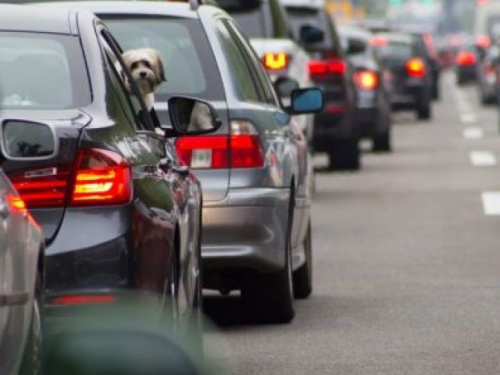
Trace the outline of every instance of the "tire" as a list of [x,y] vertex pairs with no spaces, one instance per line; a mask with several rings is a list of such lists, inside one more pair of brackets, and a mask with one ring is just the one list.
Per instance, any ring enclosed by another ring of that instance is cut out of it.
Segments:
[[256,272],[249,274],[242,288],[242,296],[244,308],[244,312],[248,321],[257,323],[278,324],[288,323],[292,321],[295,315],[294,304],[290,240],[292,224],[293,204],[293,194],[290,204],[285,253],[285,265],[282,271],[266,274]]
[[311,223],[309,219],[306,237],[304,240],[304,244],[305,256],[306,260],[304,264],[298,269],[293,273],[293,286],[294,294],[295,298],[300,299],[304,299],[308,298],[311,294],[313,289],[313,271],[312,248],[312,236]]
[[376,152],[388,152],[392,151],[391,141],[390,136],[391,135],[387,133],[385,134],[379,135],[373,138],[372,143],[373,141],[373,151]]
[[42,308],[43,304],[42,289],[40,277],[37,277],[37,283],[34,302],[33,305],[33,310],[28,335],[19,373],[19,375],[35,375],[40,373],[41,364],[42,348]]
[[359,170],[361,167],[361,155],[358,144],[358,140],[343,143],[339,143],[335,144],[333,149],[329,155],[329,169],[334,170]]
[[431,110],[431,106],[429,101],[426,101],[418,106],[416,113],[419,120],[427,120],[431,119],[432,115]]

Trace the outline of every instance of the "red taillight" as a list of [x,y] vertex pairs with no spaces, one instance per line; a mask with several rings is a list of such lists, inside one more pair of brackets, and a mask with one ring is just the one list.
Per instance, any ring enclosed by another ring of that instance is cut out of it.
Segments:
[[456,60],[457,65],[464,66],[468,66],[473,65],[476,63],[477,59],[474,53],[467,51],[462,51],[457,55]]
[[84,149],[79,152],[77,159],[76,170],[70,205],[75,206],[108,205],[126,204],[131,200],[132,192],[132,184],[130,167],[120,155],[114,152],[100,149]]
[[375,36],[371,38],[370,43],[373,47],[384,47],[388,45],[388,41],[387,38],[379,36]]
[[231,135],[188,137],[182,137],[177,139],[176,144],[177,153],[184,162],[193,169],[213,169],[236,168],[258,168],[264,166],[264,157],[260,141],[260,138],[253,125],[247,121],[232,121],[231,126]]
[[279,70],[286,69],[288,66],[290,62],[290,56],[287,54],[283,52],[279,53],[266,53],[263,58],[263,64],[266,69],[271,70]]
[[479,35],[476,40],[476,43],[479,48],[484,49],[488,49],[491,45],[491,39],[489,36],[485,35]]
[[110,295],[64,295],[66,296],[55,297],[51,302],[52,305],[66,306],[71,305],[77,305],[100,304],[109,304],[114,302],[117,300],[116,296]]
[[330,75],[341,75],[345,74],[347,67],[345,62],[341,60],[335,60],[325,61],[317,60],[313,60],[308,63],[309,72],[312,77],[318,77]]
[[406,69],[409,76],[417,78],[423,78],[425,75],[425,65],[422,59],[418,58],[413,58],[409,60],[408,60],[406,64]]
[[42,207],[46,208],[61,207],[66,203],[69,182],[71,175],[71,165],[58,165],[60,166],[49,167],[26,171],[9,173],[9,177],[14,186],[17,190],[28,208],[38,208]]
[[359,71],[354,74],[354,81],[359,88],[366,90],[372,90],[374,89],[378,86],[379,82],[379,78],[377,73],[375,72],[365,70],[363,71]]

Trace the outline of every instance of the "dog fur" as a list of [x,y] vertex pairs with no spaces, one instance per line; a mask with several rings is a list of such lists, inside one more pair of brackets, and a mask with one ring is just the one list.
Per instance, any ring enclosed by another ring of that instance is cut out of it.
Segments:
[[159,85],[167,81],[163,61],[158,50],[146,48],[126,51],[121,55],[124,61],[139,89],[148,110],[150,111],[153,109],[154,101],[154,94]]

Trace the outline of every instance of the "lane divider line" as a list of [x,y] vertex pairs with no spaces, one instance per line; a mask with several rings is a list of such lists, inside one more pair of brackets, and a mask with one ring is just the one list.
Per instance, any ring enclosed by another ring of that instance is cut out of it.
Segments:
[[497,164],[497,160],[495,156],[490,152],[488,151],[473,151],[469,153],[469,157],[471,162],[473,166],[478,167],[487,167],[496,166]]
[[500,216],[500,192],[483,192],[482,195],[482,199],[483,207],[485,215],[490,216]]
[[463,137],[468,140],[481,139],[484,137],[484,133],[482,129],[477,127],[471,127],[463,130]]
[[477,120],[477,116],[473,113],[463,113],[461,116],[461,121],[464,123],[475,123]]

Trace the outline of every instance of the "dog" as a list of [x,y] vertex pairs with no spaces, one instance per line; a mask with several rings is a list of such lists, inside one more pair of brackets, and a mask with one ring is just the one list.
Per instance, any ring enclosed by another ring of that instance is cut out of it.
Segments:
[[154,94],[157,89],[162,83],[167,81],[163,61],[160,54],[157,50],[148,48],[125,51],[122,55],[122,58],[138,87],[148,111],[152,111],[154,104]]

